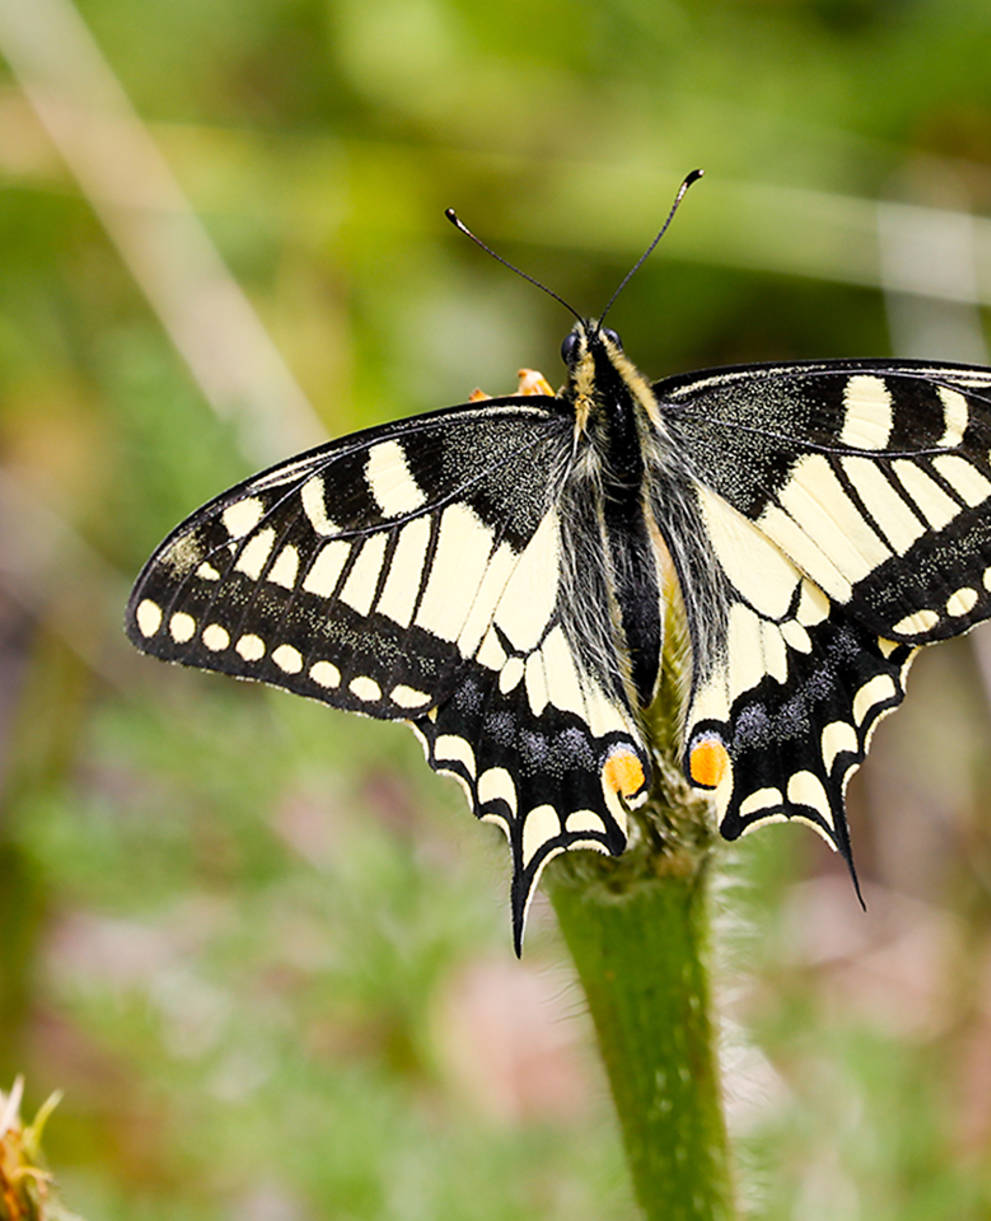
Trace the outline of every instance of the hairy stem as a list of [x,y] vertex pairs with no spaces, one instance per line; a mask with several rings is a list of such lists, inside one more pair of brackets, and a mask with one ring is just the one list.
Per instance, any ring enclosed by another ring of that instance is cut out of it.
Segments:
[[651,717],[652,744],[658,756],[657,779],[650,800],[632,823],[630,848],[616,861],[588,853],[568,854],[553,861],[547,871],[547,886],[587,999],[618,1114],[637,1199],[648,1221],[729,1221],[737,1216],[722,1096],[709,976],[711,861],[714,834],[710,810],[686,784],[675,764],[677,673],[670,671]]

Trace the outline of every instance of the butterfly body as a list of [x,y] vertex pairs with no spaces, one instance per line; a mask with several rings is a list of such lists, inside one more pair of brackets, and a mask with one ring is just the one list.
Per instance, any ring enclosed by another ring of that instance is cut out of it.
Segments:
[[138,648],[169,660],[265,681],[347,710],[409,722],[423,741],[429,765],[460,780],[475,814],[506,832],[513,861],[512,909],[517,950],[535,881],[552,855],[579,846],[617,854],[627,843],[627,811],[647,799],[653,763],[643,715],[659,689],[666,601],[676,578],[690,642],[690,677],[682,715],[683,766],[690,784],[711,793],[722,834],[731,839],[765,821],[804,820],[851,861],[843,794],[879,720],[902,700],[907,669],[918,646],[965,630],[991,613],[991,370],[916,362],[842,361],[742,367],[678,376],[652,385],[629,361],[613,331],[580,320],[561,347],[569,376],[561,390],[488,399],[358,433],[262,472],[198,510],[163,542],[140,574],[128,608],[127,631]]

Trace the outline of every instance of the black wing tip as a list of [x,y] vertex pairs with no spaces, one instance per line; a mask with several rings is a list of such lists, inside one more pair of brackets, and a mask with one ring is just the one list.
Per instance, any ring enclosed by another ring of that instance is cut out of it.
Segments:
[[[868,910],[861,888],[853,856],[851,843],[844,813],[840,810],[840,824],[837,831],[829,833],[829,837],[846,864],[857,900],[863,912]],[[719,833],[725,841],[732,842],[740,838],[743,832],[763,820],[757,819],[749,823],[732,813],[726,815],[719,826]],[[792,816],[785,812],[789,822]],[[825,829],[825,823],[818,824]]]
[[528,912],[532,893],[532,881],[529,887],[525,879],[524,872],[514,860],[513,876],[510,889],[510,901],[513,947],[516,958],[521,960]]
[[845,861],[853,886],[856,897],[863,912],[866,913],[868,909],[863,896],[853,857],[848,837],[846,843],[840,846],[840,851]]

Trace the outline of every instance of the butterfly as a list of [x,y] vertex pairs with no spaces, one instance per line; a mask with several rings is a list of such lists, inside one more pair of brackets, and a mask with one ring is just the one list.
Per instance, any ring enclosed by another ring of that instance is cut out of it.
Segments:
[[547,860],[575,847],[619,855],[627,844],[629,813],[647,799],[655,769],[644,718],[659,689],[670,571],[676,578],[689,640],[690,672],[681,717],[682,764],[689,784],[709,794],[726,840],[774,820],[802,821],[853,864],[843,796],[880,720],[902,701],[909,666],[920,646],[960,634],[991,613],[991,369],[916,361],[840,360],[744,365],[649,380],[630,362],[603,312],[598,321],[579,316],[561,348],[567,378],[556,394],[541,376],[524,371],[518,394],[474,401],[355,433],[280,463],[222,493],[181,523],[154,552],[137,579],[126,613],[127,634],[139,649],[162,659],[262,681],[358,714],[407,722],[421,739],[429,766],[460,781],[475,815],[506,833],[512,858],[511,906],[515,947],[520,952],[528,904]]

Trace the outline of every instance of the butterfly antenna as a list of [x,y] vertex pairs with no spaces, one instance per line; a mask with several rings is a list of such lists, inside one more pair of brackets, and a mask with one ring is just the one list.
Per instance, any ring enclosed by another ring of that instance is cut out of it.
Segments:
[[608,301],[599,318],[597,328],[598,329],[614,303],[629,281],[639,269],[652,252],[667,230],[677,210],[689,187],[704,175],[703,169],[696,169],[686,176],[678,190],[668,215],[660,230],[647,248],[623,279]]
[[469,238],[478,246],[497,261],[524,279],[543,291],[562,305],[581,322],[583,318],[572,306],[559,295],[534,277],[523,271],[493,250],[464,225],[453,208],[446,208],[445,213],[446,218],[461,232]]

